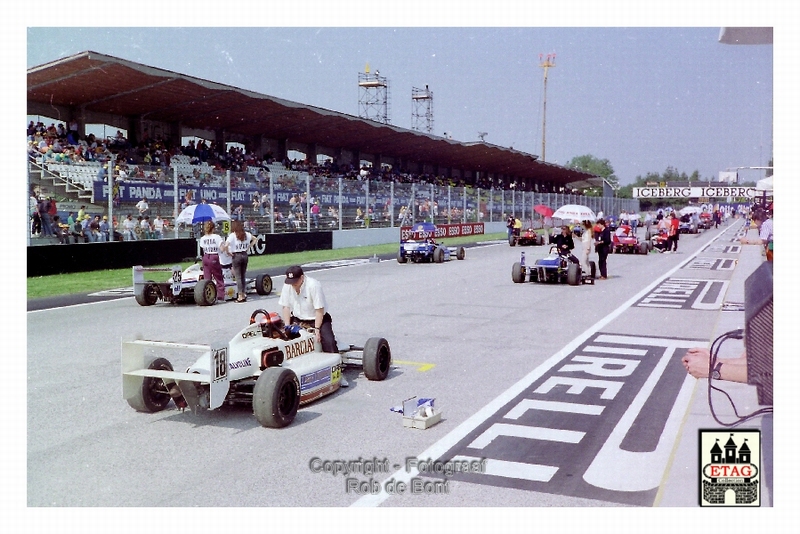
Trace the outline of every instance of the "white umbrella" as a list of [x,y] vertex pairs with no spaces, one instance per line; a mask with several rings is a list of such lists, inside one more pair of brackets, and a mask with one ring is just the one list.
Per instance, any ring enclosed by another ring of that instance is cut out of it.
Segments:
[[699,206],[692,205],[682,208],[679,212],[680,215],[684,215],[698,213],[702,212],[704,210]]
[[756,190],[760,191],[773,192],[773,177],[771,176],[769,177],[758,180],[756,186]]
[[174,224],[193,224],[208,220],[215,222],[222,221],[229,221],[230,217],[224,209],[215,204],[193,204],[186,207],[178,216],[175,220]]
[[569,204],[562,206],[552,214],[552,218],[558,218],[564,220],[581,221],[588,220],[593,223],[596,219],[596,215],[590,208],[580,205]]

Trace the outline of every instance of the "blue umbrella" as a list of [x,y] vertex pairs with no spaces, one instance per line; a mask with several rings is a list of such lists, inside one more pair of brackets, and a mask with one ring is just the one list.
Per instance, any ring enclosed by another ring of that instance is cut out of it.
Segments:
[[178,216],[175,221],[176,225],[181,223],[188,224],[188,223],[195,224],[210,220],[216,223],[222,220],[229,221],[230,217],[223,208],[215,204],[194,204],[186,207]]

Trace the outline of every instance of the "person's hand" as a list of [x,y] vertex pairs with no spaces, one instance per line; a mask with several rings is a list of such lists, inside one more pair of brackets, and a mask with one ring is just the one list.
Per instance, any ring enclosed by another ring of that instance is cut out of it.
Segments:
[[695,347],[689,349],[682,359],[682,363],[689,374],[696,378],[708,378],[710,351],[705,348]]

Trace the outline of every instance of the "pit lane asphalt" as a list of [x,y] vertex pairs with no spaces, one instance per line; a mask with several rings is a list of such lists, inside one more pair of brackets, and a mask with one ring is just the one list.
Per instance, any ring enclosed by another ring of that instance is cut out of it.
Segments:
[[[103,291],[90,292],[39,298],[27,300],[27,311],[35,311],[112,300],[130,298],[131,294],[111,295],[97,295]],[[284,275],[289,265],[274,268],[248,271],[248,277],[253,278],[261,274],[269,274],[275,280],[280,280]],[[391,260],[396,257],[396,253],[388,253],[376,256],[382,261]],[[315,267],[309,267],[305,270],[312,272],[316,270],[329,268],[325,265],[332,263],[323,261],[321,266]],[[354,256],[348,260],[368,260],[373,256]],[[476,242],[462,245],[467,249],[484,244]]]
[[[730,228],[680,238],[681,254],[617,255],[609,256],[610,279],[591,286],[513,284],[509,274],[522,249],[530,261],[547,253],[544,247],[473,246],[465,260],[441,264],[400,265],[391,260],[316,271],[316,276],[324,285],[339,344],[360,343],[372,336],[385,337],[391,345],[395,364],[386,382],[369,382],[357,369],[344,371],[352,386],[301,409],[292,426],[278,430],[260,428],[247,407],[227,407],[194,415],[170,408],[156,414],[138,414],[121,398],[120,339],[140,335],[147,339],[192,343],[226,341],[245,325],[253,308],[277,309],[277,294],[254,298],[244,307],[228,303],[211,307],[157,305],[140,308],[131,297],[85,306],[28,312],[28,475],[28,506],[344,506],[358,503],[369,488],[348,488],[345,476],[314,470],[314,459],[380,465],[386,459],[388,468],[369,476],[361,472],[350,476],[358,482],[382,484],[409,459],[437,447],[466,423],[488,415],[516,383],[538,369],[545,368],[579,336],[600,324],[604,334],[669,336],[708,340],[713,316],[688,309],[680,322],[662,320],[666,312],[651,310],[611,316],[655,280],[680,266],[711,239],[722,237]],[[445,493],[437,495],[409,494],[394,496],[377,504],[396,506],[620,506],[602,492],[587,495],[562,485],[557,493],[540,486],[486,484],[476,480],[453,480]],[[442,422],[425,431],[403,428],[401,416],[388,409],[413,395],[435,398],[444,415]],[[193,362],[183,356],[172,360],[176,370]],[[644,429],[643,440],[657,439],[658,430]]]

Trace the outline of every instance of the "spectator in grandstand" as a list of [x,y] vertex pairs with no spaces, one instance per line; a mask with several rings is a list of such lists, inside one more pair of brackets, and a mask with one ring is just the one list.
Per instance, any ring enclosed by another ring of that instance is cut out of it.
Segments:
[[244,219],[244,210],[243,205],[237,205],[232,211],[232,219],[235,220],[243,221]]
[[139,216],[139,223],[141,230],[141,235],[143,239],[152,239],[152,229],[150,221],[148,216],[143,216],[145,217]]
[[100,217],[101,216],[97,215],[89,221],[89,228],[91,236],[89,241],[96,242],[100,242],[104,241],[105,236],[101,233],[100,228]]
[[152,222],[153,235],[155,239],[162,239],[164,230],[164,221],[158,214]]
[[69,225],[61,222],[60,216],[56,215],[53,219],[53,222],[55,233],[59,240],[59,244],[70,244],[70,236]]
[[145,197],[142,197],[140,201],[135,206],[139,212],[140,216],[144,216],[148,213],[149,207],[149,205]]
[[126,218],[122,223],[124,240],[129,241],[133,241],[137,240],[136,232],[135,231],[137,224],[132,218],[132,214],[128,214]]
[[44,236],[50,236],[54,234],[52,226],[52,219],[50,214],[51,204],[51,199],[43,197],[38,201],[38,211],[41,222],[41,230],[40,234]]
[[91,223],[91,217],[89,214],[85,214],[81,222],[81,234],[84,238],[84,242],[94,242],[94,237],[92,233],[90,225]]
[[100,167],[97,174],[95,182],[96,181],[101,182],[105,182],[107,177],[107,164],[104,164],[100,166]]
[[41,218],[39,214],[39,202],[37,198],[35,193],[31,192],[29,199],[29,208],[30,228],[32,236],[38,236],[41,232]]
[[101,241],[107,241],[105,242],[111,241],[110,230],[110,226],[108,220],[108,216],[104,215],[101,220],[99,226],[99,230],[102,237]]
[[311,207],[311,216],[313,225],[315,229],[319,229],[320,213],[320,207],[318,202],[314,202],[314,203]]
[[338,227],[339,221],[339,215],[338,211],[331,205],[328,209],[328,217],[332,218],[329,224],[330,227]]

